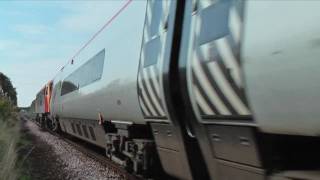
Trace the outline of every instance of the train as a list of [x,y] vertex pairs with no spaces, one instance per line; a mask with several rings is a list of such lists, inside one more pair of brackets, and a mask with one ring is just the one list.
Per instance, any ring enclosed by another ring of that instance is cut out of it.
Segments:
[[319,24],[315,20],[320,14],[320,1],[289,1],[195,0],[179,0],[163,1],[157,0],[139,1],[127,0],[113,10],[116,14],[71,59],[38,93],[31,106],[35,120],[43,126],[55,131],[61,131],[96,145],[105,149],[108,158],[132,172],[147,177],[156,177],[162,172],[172,178],[192,180],[208,179],[215,180],[265,180],[320,179],[319,166],[320,139],[319,78],[318,70],[320,53]]

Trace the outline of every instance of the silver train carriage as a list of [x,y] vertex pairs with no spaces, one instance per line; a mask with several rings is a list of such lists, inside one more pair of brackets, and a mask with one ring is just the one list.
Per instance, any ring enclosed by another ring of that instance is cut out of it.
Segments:
[[[112,22],[87,45],[73,57],[71,62],[63,68],[53,80],[53,85],[50,118],[59,122],[62,131],[97,145],[106,149],[107,157],[137,173],[160,173],[162,168],[170,175],[182,179],[192,179],[191,168],[185,153],[182,134],[171,124],[165,100],[163,69],[164,63],[170,61],[172,51],[171,46],[173,42],[176,25],[177,1],[123,1],[115,4],[120,5],[113,10],[121,10],[112,18]],[[155,166],[152,162],[160,158],[162,166]]]
[[317,69],[319,53],[318,38],[316,34],[319,25],[312,20],[319,16],[320,3],[316,1],[241,1],[234,0],[227,1],[203,1],[186,1],[178,71],[175,75],[179,77],[180,83],[176,89],[180,89],[182,102],[186,109],[179,114],[189,135],[197,138],[211,179],[252,179],[256,180],[271,179],[320,179],[319,170],[319,126],[317,105],[318,103],[317,86],[318,73]]
[[[52,93],[48,95],[50,104],[47,119],[58,124],[62,131],[106,149],[107,157],[138,174],[155,175],[163,170],[171,176],[180,179],[217,179],[221,180],[234,179],[306,179],[311,176],[319,178],[313,170],[319,169],[318,159],[320,147],[318,135],[317,87],[316,60],[318,54],[317,23],[311,20],[319,16],[320,3],[315,1],[302,2],[221,0],[217,1],[203,0],[171,1],[152,0],[148,1],[129,1],[117,1],[114,11],[117,12],[103,29],[81,49],[53,80]],[[307,62],[299,61],[303,58]]]

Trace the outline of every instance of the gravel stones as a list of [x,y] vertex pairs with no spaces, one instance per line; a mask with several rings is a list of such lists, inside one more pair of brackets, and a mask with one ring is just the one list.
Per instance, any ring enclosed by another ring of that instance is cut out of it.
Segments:
[[[30,156],[44,156],[39,158],[27,158],[26,162],[34,160],[42,162],[36,162],[38,165],[40,175],[39,179],[67,179],[71,180],[75,179],[88,180],[113,180],[124,179],[123,177],[115,172],[110,168],[98,162],[79,151],[69,144],[63,140],[47,132],[41,130],[37,125],[30,121],[25,121],[25,127],[30,131],[26,132],[32,136],[33,136],[32,141],[34,147],[29,147],[34,149]],[[42,150],[43,150],[42,154],[36,151]],[[38,176],[31,175],[35,178],[38,179]],[[41,148],[41,146],[45,146],[45,148]],[[32,153],[37,152],[37,155]],[[39,168],[41,165],[44,167]]]

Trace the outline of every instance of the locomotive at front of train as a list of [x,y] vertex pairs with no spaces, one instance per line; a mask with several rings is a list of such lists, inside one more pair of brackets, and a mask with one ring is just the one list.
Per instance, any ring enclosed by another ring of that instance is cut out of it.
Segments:
[[167,110],[163,85],[164,62],[170,61],[172,44],[175,35],[177,7],[179,1],[129,1],[116,1],[113,12],[116,12],[104,27],[84,46],[77,53],[67,65],[63,67],[53,81],[53,87],[51,105],[51,117],[58,122],[62,131],[106,149],[107,157],[137,174],[142,174],[160,178],[163,170],[171,176],[181,179],[192,179],[193,175],[186,155],[182,136],[179,131],[179,126],[173,126]]
[[37,93],[35,101],[35,115],[36,113],[35,121],[39,124],[37,125],[41,125],[44,120],[43,115],[45,113],[44,100],[45,99],[44,96],[44,88],[43,88]]
[[[318,2],[309,2],[305,4],[301,2],[247,1],[230,0],[222,1],[208,1],[194,0],[186,3],[179,61],[179,84],[177,88],[182,92],[181,97],[187,113],[185,117],[180,116],[191,136],[197,137],[211,179],[227,180],[250,179],[256,180],[271,179],[289,180],[294,179],[319,179],[319,154],[320,143],[317,132],[319,132],[317,119],[319,110],[305,108],[306,103],[316,108],[317,100],[316,85],[307,79],[315,79],[319,76],[316,69],[320,50],[308,47],[309,40],[315,37],[318,27],[311,19],[319,15]],[[287,34],[283,34],[288,28],[294,30]],[[308,63],[301,63],[302,58],[307,58]],[[302,16],[299,12],[311,11]],[[301,32],[306,32],[308,36],[302,37]],[[296,19],[293,23],[289,23],[291,18]],[[273,28],[276,23],[277,27]]]
[[44,128],[48,128],[52,130],[56,130],[57,129],[52,127],[53,124],[50,118],[50,107],[51,101],[52,85],[52,81],[50,81],[37,93],[36,98],[33,103],[34,103],[34,109],[35,119],[38,124],[42,127]]

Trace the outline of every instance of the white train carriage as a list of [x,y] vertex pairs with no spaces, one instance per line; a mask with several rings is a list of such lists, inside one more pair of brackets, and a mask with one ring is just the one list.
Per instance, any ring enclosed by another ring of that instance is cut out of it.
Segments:
[[[217,179],[221,180],[234,179],[250,179],[254,180],[271,179],[303,179],[311,171],[319,169],[320,151],[317,104],[317,60],[319,43],[316,34],[318,25],[311,20],[319,15],[317,10],[320,6],[319,2],[252,1],[230,0],[211,1],[207,0],[173,1],[129,1],[116,1],[113,10],[115,14],[99,32],[84,46],[75,55],[53,80],[53,89],[49,109],[51,118],[59,122],[61,130],[72,135],[106,149],[106,153],[109,158],[138,174],[145,174],[160,178],[159,173],[163,170],[171,176],[181,179]],[[39,93],[35,105],[43,98]],[[289,22],[290,18],[295,18],[295,22]],[[303,38],[301,32],[306,32]],[[161,165],[157,164],[159,158]]]
[[[107,149],[107,156],[120,164],[134,169],[136,173],[143,171],[147,173],[159,173],[162,168],[150,170],[149,164],[154,158],[158,158],[154,151],[156,147],[160,156],[162,166],[168,174],[183,179],[192,179],[191,170],[185,153],[182,135],[171,124],[171,119],[168,114],[163,84],[164,80],[162,73],[166,62],[170,61],[172,44],[176,27],[175,18],[178,1],[128,1],[115,2],[120,6],[113,8],[115,14],[99,33],[84,46],[61,71],[54,79],[51,106],[51,118],[58,120],[62,131]],[[154,146],[152,131],[155,137],[157,146]]]
[[55,118],[59,119],[60,126],[63,131],[105,148],[106,146],[105,129],[100,125],[103,121],[110,122],[115,120],[125,123],[132,123],[145,124],[139,105],[137,91],[137,78],[144,20],[147,2],[143,1],[127,2],[116,2],[113,10],[116,15],[112,17],[109,23],[102,32],[74,56],[69,64],[64,67],[54,80],[52,107],[51,115]]

